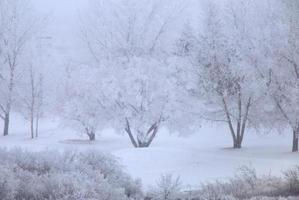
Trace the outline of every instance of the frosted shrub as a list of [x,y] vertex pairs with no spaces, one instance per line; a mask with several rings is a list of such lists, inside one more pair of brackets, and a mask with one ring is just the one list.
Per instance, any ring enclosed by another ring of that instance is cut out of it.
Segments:
[[254,169],[245,166],[241,167],[233,178],[225,182],[218,182],[205,184],[201,186],[198,190],[192,192],[192,197],[185,195],[186,198],[180,198],[183,200],[189,200],[190,198],[193,200],[294,200],[290,196],[298,196],[299,180],[299,167],[294,168],[285,172],[284,177],[264,176],[257,176],[257,175]]
[[229,183],[223,186],[224,188],[224,192],[233,196],[237,198],[242,199],[250,197],[255,190],[259,185],[259,181],[255,170],[251,168],[244,166],[238,170],[238,172],[233,179],[231,179]]
[[252,200],[296,200],[297,198],[290,197],[286,198],[282,197],[264,197],[260,196],[262,197],[256,197],[249,199]]
[[54,200],[103,200],[118,200],[141,199],[142,195],[141,188],[139,181],[133,179],[128,175],[122,171],[121,167],[112,156],[104,155],[100,153],[90,152],[69,152],[61,153],[54,151],[48,151],[32,153],[19,150],[14,150],[10,151],[2,150],[0,154],[0,200],[39,200],[43,199]]
[[157,182],[157,186],[150,189],[150,190],[147,196],[149,196],[146,198],[153,200],[178,200],[181,195],[182,184],[179,177],[173,177],[173,175],[169,174],[164,174],[166,175],[161,175],[160,179]]
[[15,182],[13,178],[13,176],[7,166],[0,168],[0,199],[12,199],[14,195],[15,191]]
[[286,181],[284,189],[285,191],[285,195],[299,195],[299,166],[297,166],[292,169],[288,170],[285,173],[284,171],[284,176]]

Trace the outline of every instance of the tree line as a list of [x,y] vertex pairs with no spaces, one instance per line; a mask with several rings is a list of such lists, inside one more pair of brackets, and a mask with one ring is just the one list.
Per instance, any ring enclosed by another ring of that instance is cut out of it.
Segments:
[[[181,133],[194,132],[198,129],[201,122],[205,120],[227,124],[228,130],[231,136],[233,148],[241,148],[248,128],[260,131],[267,129],[274,130],[291,129],[293,137],[292,152],[298,151],[299,118],[299,63],[299,4],[296,0],[254,1],[239,0],[186,2],[178,0],[105,1],[101,0],[90,1],[90,5],[80,20],[79,34],[83,52],[71,65],[65,66],[65,75],[57,87],[58,91],[53,94],[57,99],[48,103],[57,105],[58,114],[63,123],[87,135],[90,140],[95,140],[97,132],[107,127],[112,127],[127,134],[129,139],[134,147],[150,147],[162,126]],[[41,72],[41,67],[45,62],[42,55],[47,49],[41,50],[40,23],[43,24],[42,17],[34,18],[32,9],[28,9],[29,1],[14,1],[0,0],[1,15],[0,54],[2,62],[1,69],[1,90],[0,107],[4,124],[4,135],[8,135],[9,118],[12,107],[21,112],[31,121],[32,138],[38,134],[38,121],[42,114],[41,109],[44,104],[44,86],[43,81],[48,69]]]

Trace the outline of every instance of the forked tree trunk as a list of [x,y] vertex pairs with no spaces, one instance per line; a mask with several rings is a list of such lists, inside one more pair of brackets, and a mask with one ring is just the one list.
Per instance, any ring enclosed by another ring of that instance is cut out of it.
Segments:
[[241,149],[242,147],[242,143],[244,138],[246,126],[247,125],[249,112],[251,105],[251,96],[248,100],[246,104],[245,112],[243,114],[242,111],[242,107],[241,94],[239,94],[238,105],[238,116],[236,129],[234,129],[233,124],[233,123],[229,109],[226,101],[224,97],[225,96],[222,96],[222,100],[227,121],[231,134],[233,141],[233,148],[236,149]]
[[293,139],[292,152],[298,152],[298,140],[299,128],[295,128],[293,131]]
[[6,113],[4,119],[4,126],[3,135],[6,136],[8,135],[9,131],[9,123],[10,117],[9,113]]
[[234,138],[233,144],[233,148],[236,149],[241,149],[242,147],[242,138],[239,136],[237,136],[235,140]]
[[138,142],[138,148],[145,148],[149,147],[149,146],[146,141],[142,141],[138,139],[137,138]]
[[147,139],[145,141],[141,140],[137,137],[137,139],[136,140],[132,132],[129,121],[130,120],[126,119],[126,126],[125,130],[127,133],[133,146],[136,148],[148,148],[152,143],[157,134],[158,130],[159,130],[160,120],[152,125],[146,133],[146,135]]
[[95,141],[96,137],[95,132],[91,131],[92,132],[88,132],[87,134],[89,138],[90,141]]

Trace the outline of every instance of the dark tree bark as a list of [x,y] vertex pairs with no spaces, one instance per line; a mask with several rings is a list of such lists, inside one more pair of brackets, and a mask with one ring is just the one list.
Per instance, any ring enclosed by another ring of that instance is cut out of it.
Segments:
[[235,139],[237,140],[234,140],[233,147],[235,149],[241,149],[242,147],[242,141],[240,137],[239,136]]
[[225,100],[224,96],[222,96],[222,100],[225,114],[227,119],[227,121],[231,134],[233,142],[233,147],[234,149],[238,149],[242,148],[242,143],[244,138],[246,126],[247,125],[249,112],[251,105],[251,96],[248,100],[246,104],[245,113],[243,113],[242,108],[241,93],[239,93],[238,98],[238,116],[236,124],[236,129],[234,129],[233,123],[226,100]]
[[[74,118],[74,120],[78,121],[80,124],[81,122],[81,124],[84,129],[84,133],[88,136],[90,141],[95,141],[96,137],[96,129],[93,127],[87,124],[83,121],[78,118]],[[38,133],[38,118],[40,117],[37,117],[36,132],[37,135]]]
[[147,148],[151,145],[153,141],[156,136],[159,129],[160,121],[162,120],[160,120],[152,125],[149,129],[146,134],[147,140],[145,141],[142,140],[137,137],[137,139],[135,139],[131,130],[130,124],[128,119],[126,119],[126,126],[125,130],[127,133],[133,146],[136,148]]
[[90,141],[95,141],[96,137],[95,132],[93,131],[89,131],[91,132],[87,132],[87,134],[89,138]]
[[156,136],[159,129],[159,122],[156,123],[148,130],[147,135],[149,138],[146,145],[148,146],[146,147],[149,147],[153,141]]
[[33,113],[31,116],[30,123],[31,137],[31,139],[34,139],[34,122]]
[[37,138],[39,135],[39,117],[37,114],[36,118],[35,131],[35,137]]
[[225,113],[227,118],[227,123],[228,123],[232,138],[233,138],[233,144],[234,142],[233,147],[236,148],[237,148],[237,140],[235,132],[233,127],[232,122],[228,109],[227,104],[224,97],[222,97],[223,104]]
[[287,121],[292,128],[293,126],[293,131],[292,152],[298,152],[298,142],[299,128],[299,124],[295,125],[297,126],[295,128],[294,126],[291,119],[289,117],[287,113],[282,106],[277,98],[274,97],[274,100],[277,106],[277,107],[281,113],[282,115]]
[[3,135],[6,136],[8,135],[9,129],[10,114],[8,113],[6,113],[4,119],[4,126]]
[[298,140],[299,142],[298,138],[299,130],[298,128],[295,128],[293,131],[293,141],[292,148],[292,152],[298,152]]
[[16,58],[15,56],[12,60],[10,58],[8,59],[10,68],[10,75],[9,86],[9,90],[8,103],[7,101],[6,106],[4,120],[4,127],[3,134],[4,136],[8,136],[9,132],[10,114],[10,112],[12,104],[12,95],[14,88],[15,82],[14,80],[15,76]]
[[126,128],[125,129],[129,137],[132,144],[135,148],[138,148],[138,145],[132,133],[129,121],[130,120],[126,119]]

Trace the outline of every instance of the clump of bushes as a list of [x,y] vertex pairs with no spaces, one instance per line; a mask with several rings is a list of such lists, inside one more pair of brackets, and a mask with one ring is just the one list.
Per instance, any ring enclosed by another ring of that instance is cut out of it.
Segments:
[[199,190],[195,192],[195,196],[194,200],[260,200],[276,200],[291,199],[291,196],[299,196],[299,167],[293,168],[284,172],[282,177],[278,177],[270,175],[257,176],[256,170],[248,167],[241,167],[235,177],[226,182],[219,182],[207,184],[203,185]]
[[126,200],[131,199],[137,200],[142,199],[141,184],[139,180],[134,180],[127,174],[123,172],[121,167],[116,160],[112,156],[92,151],[82,152],[76,152],[72,151],[61,153],[56,151],[28,152],[18,149],[8,151],[2,149],[0,152],[0,199],[3,200],[96,200]]
[[162,175],[157,182],[156,186],[149,189],[146,195],[143,195],[140,181],[132,179],[129,175],[123,172],[122,168],[113,156],[91,151],[82,152],[68,151],[63,153],[56,151],[28,152],[20,149],[10,150],[1,149],[0,154],[0,199],[3,200],[295,200],[299,199],[299,166],[286,171],[279,177],[268,175],[259,177],[254,169],[247,167],[242,167],[232,179],[226,181],[204,184],[198,190],[186,191],[180,179],[170,174]]
[[284,172],[282,177],[277,177],[269,175],[258,176],[254,169],[245,166],[240,168],[234,177],[228,181],[209,183],[201,185],[199,189],[190,191],[184,190],[178,179],[171,176],[162,176],[158,182],[156,187],[152,188],[148,193],[146,199],[149,200],[295,200],[299,199],[299,167],[295,167]]

